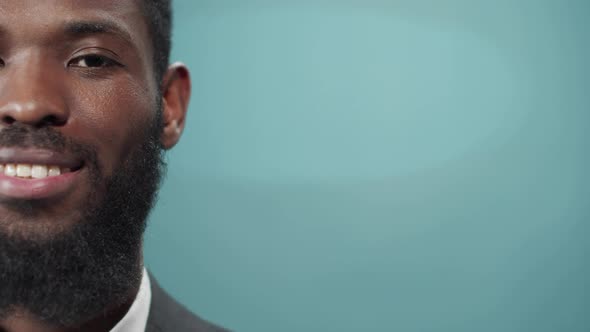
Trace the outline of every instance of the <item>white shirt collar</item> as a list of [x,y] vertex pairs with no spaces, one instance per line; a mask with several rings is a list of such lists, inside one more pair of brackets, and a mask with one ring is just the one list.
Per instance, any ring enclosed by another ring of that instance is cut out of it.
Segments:
[[144,267],[141,284],[137,296],[126,314],[115,326],[110,332],[144,332],[146,327],[151,303],[151,284],[146,270]]

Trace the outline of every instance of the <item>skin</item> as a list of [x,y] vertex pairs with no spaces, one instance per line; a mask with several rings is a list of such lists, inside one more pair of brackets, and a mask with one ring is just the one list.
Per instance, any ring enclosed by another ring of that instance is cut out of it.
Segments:
[[[125,162],[129,153],[141,143],[139,128],[146,128],[157,116],[157,94],[161,94],[164,107],[161,114],[164,125],[161,135],[162,146],[168,150],[177,143],[183,130],[190,92],[190,81],[188,69],[179,63],[170,66],[161,83],[155,81],[150,36],[138,0],[3,0],[0,4],[0,131],[16,122],[38,128],[50,126],[70,139],[96,147],[101,168],[108,177]],[[26,236],[43,238],[64,231],[80,220],[84,199],[92,192],[106,189],[93,187],[82,168],[77,186],[71,191],[54,200],[41,212],[26,218],[11,209],[0,198],[0,215],[10,215],[11,224],[0,224],[0,228]],[[0,331],[38,332],[53,331],[109,331],[125,313],[133,301],[139,285],[129,291],[129,300],[122,306],[105,309],[107,315],[76,327],[66,329],[50,326],[21,310],[4,320],[0,320]],[[99,32],[71,33],[65,28],[75,22],[96,22],[104,22],[117,27],[117,32]]]

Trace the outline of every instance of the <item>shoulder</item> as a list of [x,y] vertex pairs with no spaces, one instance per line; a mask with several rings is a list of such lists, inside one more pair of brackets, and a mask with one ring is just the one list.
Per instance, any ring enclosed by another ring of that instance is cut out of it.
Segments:
[[150,273],[151,292],[152,292],[150,309],[146,328],[146,332],[227,332],[229,331],[204,320],[191,312],[175,300],[161,288]]

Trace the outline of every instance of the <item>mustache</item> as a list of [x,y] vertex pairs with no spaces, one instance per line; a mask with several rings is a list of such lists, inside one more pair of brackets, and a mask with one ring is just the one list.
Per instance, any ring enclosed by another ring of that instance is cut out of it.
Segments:
[[64,135],[54,129],[49,127],[33,128],[35,127],[19,124],[13,124],[0,131],[0,146],[7,147],[15,147],[34,148],[45,149],[60,152],[64,152],[68,145],[72,145]]
[[60,153],[69,153],[85,161],[85,164],[97,171],[100,169],[98,164],[97,149],[93,146],[89,144],[79,142],[67,137],[60,132],[50,127],[42,127],[38,128],[28,125],[24,125],[19,123],[15,123],[0,130],[0,147],[11,148],[34,148],[48,150]]

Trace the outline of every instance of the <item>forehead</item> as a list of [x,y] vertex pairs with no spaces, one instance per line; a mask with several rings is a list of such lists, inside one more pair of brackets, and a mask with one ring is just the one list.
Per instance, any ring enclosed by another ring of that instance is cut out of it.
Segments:
[[[0,13],[18,13],[30,16],[41,13],[50,14],[53,12],[65,15],[73,15],[92,12],[101,13],[141,14],[141,0],[4,0],[0,2]],[[54,10],[48,12],[43,12],[49,8]]]
[[148,51],[150,47],[147,22],[142,7],[141,0],[1,0],[0,5],[0,24],[3,29],[7,29],[22,40],[29,38],[42,39],[51,33],[56,33],[65,26],[73,22],[104,22],[119,28],[130,37],[129,42],[134,44],[133,46],[139,50]]

